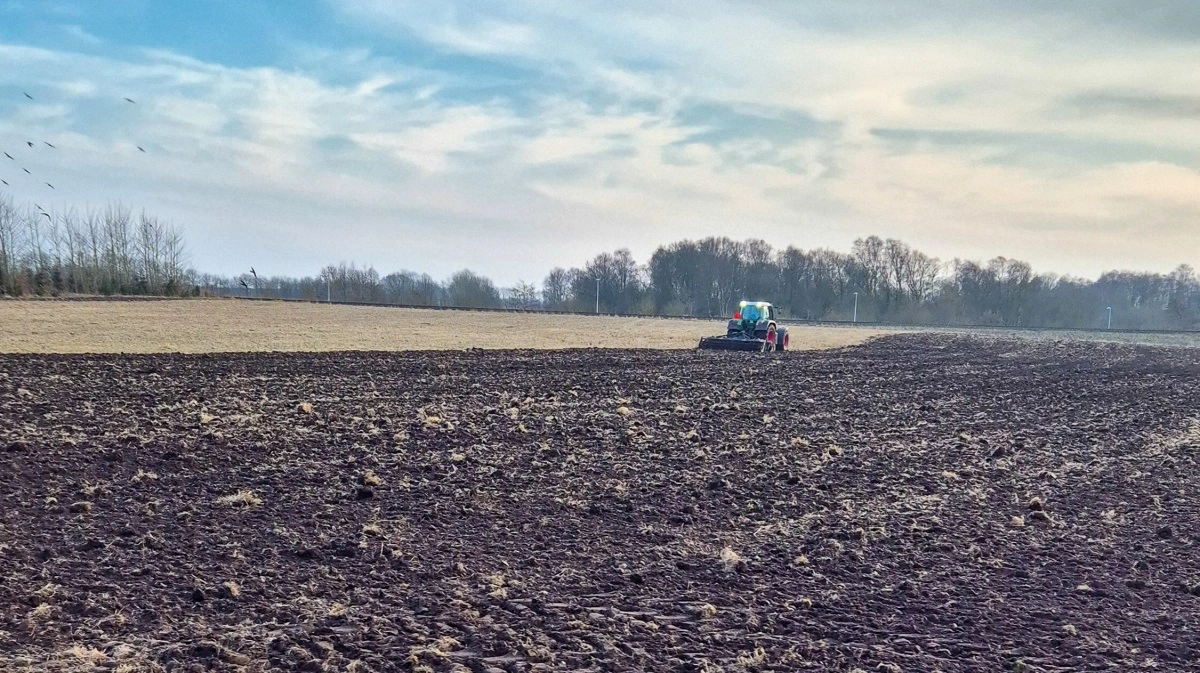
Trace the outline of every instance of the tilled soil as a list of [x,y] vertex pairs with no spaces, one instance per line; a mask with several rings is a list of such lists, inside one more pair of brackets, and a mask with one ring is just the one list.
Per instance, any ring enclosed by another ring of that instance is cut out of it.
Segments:
[[837,351],[777,354],[603,351],[0,357],[0,670],[442,671],[623,670],[734,671],[793,670],[935,671],[1200,670],[1200,388],[1200,351],[1072,343],[1045,344],[909,334]]

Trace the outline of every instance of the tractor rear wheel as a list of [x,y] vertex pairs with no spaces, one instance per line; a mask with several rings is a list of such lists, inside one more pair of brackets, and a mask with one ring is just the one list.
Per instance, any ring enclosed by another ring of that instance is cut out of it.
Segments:
[[780,352],[786,351],[788,344],[788,333],[785,331],[783,331],[778,333],[776,344],[776,350]]

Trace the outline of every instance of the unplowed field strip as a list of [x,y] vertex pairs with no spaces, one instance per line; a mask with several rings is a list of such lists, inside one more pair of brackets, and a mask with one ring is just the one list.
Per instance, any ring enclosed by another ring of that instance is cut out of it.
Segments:
[[841,350],[782,354],[579,350],[466,352],[89,356],[0,355],[0,671],[333,671],[766,670],[961,671],[1200,670],[1200,464],[1200,350],[996,340],[901,334]]
[[[716,321],[527,313],[501,313],[279,302],[252,302],[227,299],[182,299],[153,301],[53,301],[0,300],[0,353],[156,353],[285,352],[447,350],[472,348],[505,349],[632,348],[665,349],[694,349],[700,338],[726,332],[726,322]],[[849,327],[792,326],[790,347],[796,351],[853,345],[890,330]]]

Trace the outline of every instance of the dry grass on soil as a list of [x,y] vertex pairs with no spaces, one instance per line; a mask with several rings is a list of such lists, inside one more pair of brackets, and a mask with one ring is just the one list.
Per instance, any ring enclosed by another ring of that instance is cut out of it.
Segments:
[[[0,301],[0,353],[92,353],[221,352],[463,349],[470,347],[501,349],[526,348],[549,349],[589,347],[679,349],[694,348],[701,337],[723,332],[723,323],[682,320],[466,312],[211,299],[119,302],[97,301]],[[791,348],[797,350],[833,348],[856,344],[883,332],[867,329],[816,327],[792,327]]]

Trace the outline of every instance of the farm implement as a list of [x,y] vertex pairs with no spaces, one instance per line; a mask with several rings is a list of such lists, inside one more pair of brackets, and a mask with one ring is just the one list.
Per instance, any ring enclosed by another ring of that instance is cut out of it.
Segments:
[[766,352],[786,350],[788,345],[787,329],[777,325],[775,308],[769,302],[755,302],[741,301],[737,311],[727,325],[727,331],[725,335],[702,338],[697,347],[702,350],[725,350]]

